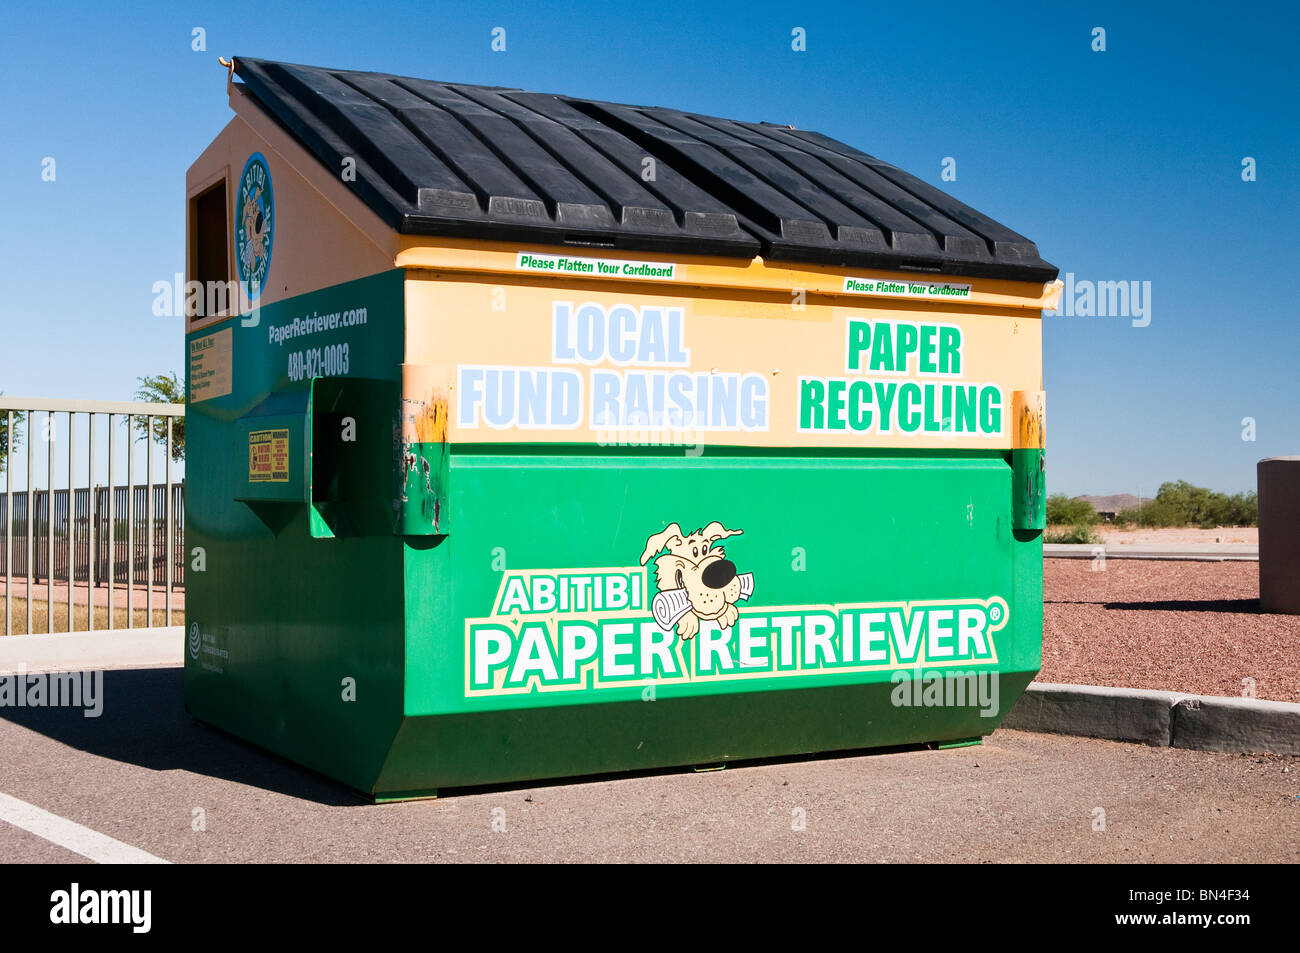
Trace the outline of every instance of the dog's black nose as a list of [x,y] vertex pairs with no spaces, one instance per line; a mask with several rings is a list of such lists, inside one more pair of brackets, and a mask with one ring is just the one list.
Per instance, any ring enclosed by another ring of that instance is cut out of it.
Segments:
[[735,565],[730,560],[722,559],[711,564],[704,569],[701,578],[706,586],[713,589],[721,589],[733,580],[737,574]]

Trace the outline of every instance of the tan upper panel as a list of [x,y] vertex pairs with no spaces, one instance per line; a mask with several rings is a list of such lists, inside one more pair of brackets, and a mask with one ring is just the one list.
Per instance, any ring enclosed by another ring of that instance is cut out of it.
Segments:
[[[938,306],[1016,308],[1038,315],[1057,306],[1062,286],[1060,279],[1041,283],[836,266],[823,266],[768,260],[679,255],[597,248],[583,250],[467,239],[433,239],[422,236],[400,235],[395,263],[408,269],[446,274],[486,273],[527,278],[543,284],[565,281],[614,282],[644,289],[656,286],[665,293],[687,288],[731,289],[738,292],[773,291],[786,293],[793,300],[813,295],[838,297],[844,304],[912,300]],[[937,290],[956,292],[956,296],[943,297]]]
[[[271,178],[275,220],[269,263],[260,303],[266,304],[393,268],[398,236],[349,191],[341,176],[334,176],[281,129],[242,89],[230,86],[230,104],[237,114],[186,172],[187,281],[193,279],[195,269],[193,199],[224,180],[226,188],[229,277],[239,280],[234,248],[239,178],[250,155],[259,153],[265,158]],[[230,318],[229,308],[189,320],[189,331]]]
[[1013,446],[1012,410],[1016,392],[1041,390],[1041,321],[1035,313],[1003,306],[937,307],[931,302],[814,296],[797,303],[781,292],[729,290],[496,275],[441,275],[416,269],[406,281],[406,364],[429,366],[448,389],[451,442],[544,442],[628,445],[665,444],[794,447],[861,447],[1003,449]]

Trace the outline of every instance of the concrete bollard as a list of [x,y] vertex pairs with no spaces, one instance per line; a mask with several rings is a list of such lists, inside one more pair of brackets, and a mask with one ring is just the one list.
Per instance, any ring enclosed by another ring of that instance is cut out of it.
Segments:
[[1259,529],[1259,569],[1261,610],[1268,612],[1300,614],[1300,455],[1262,459],[1257,466]]

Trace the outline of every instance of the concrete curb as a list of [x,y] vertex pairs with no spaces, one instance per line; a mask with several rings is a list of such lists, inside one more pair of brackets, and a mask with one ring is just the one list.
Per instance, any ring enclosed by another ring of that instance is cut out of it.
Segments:
[[1179,560],[1194,561],[1259,561],[1258,546],[1254,544],[1209,544],[1201,545],[1163,544],[1131,545],[1077,544],[1045,543],[1043,547],[1044,558],[1095,559],[1104,552],[1105,559]]
[[1174,708],[1184,696],[1176,693],[1129,689],[1033,682],[1004,720],[1003,727],[1019,730],[1067,734],[1161,746],[1168,746],[1172,736]]
[[1200,750],[1300,755],[1300,704],[1241,698],[1205,696],[1188,696],[1175,708],[1172,746]]
[[1003,727],[1015,730],[1063,734],[1206,751],[1300,755],[1300,704],[1231,697],[1206,696],[1160,691],[1033,682],[1003,721]]
[[179,666],[183,663],[185,626],[172,626],[122,630],[4,636],[0,638],[0,674],[68,672]]

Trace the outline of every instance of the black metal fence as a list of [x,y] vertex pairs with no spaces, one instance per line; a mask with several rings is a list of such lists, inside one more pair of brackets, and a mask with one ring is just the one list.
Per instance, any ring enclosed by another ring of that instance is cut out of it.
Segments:
[[[69,513],[69,490],[52,490],[53,513],[50,517],[51,490],[36,490],[31,493],[32,517],[29,521],[27,492],[0,493],[0,582],[7,570],[17,580],[26,580],[30,552],[33,580],[43,583],[49,579],[52,553],[54,583],[68,582],[70,569],[74,583],[88,581],[91,560],[90,489],[73,489],[71,520]],[[110,524],[110,487],[95,487],[94,578],[97,586],[108,585],[110,562],[114,584],[124,584],[129,578],[139,585],[149,579],[150,533],[149,486],[136,486],[128,508],[129,487],[112,487],[112,519]],[[184,515],[184,482],[171,486],[172,538],[167,540],[168,512],[167,486],[152,486],[152,579],[156,586],[165,585],[168,559],[172,559],[174,588],[183,588],[185,563],[183,541]],[[3,532],[10,498],[13,506],[12,565],[8,559]],[[70,525],[73,533],[73,547],[67,546]]]

